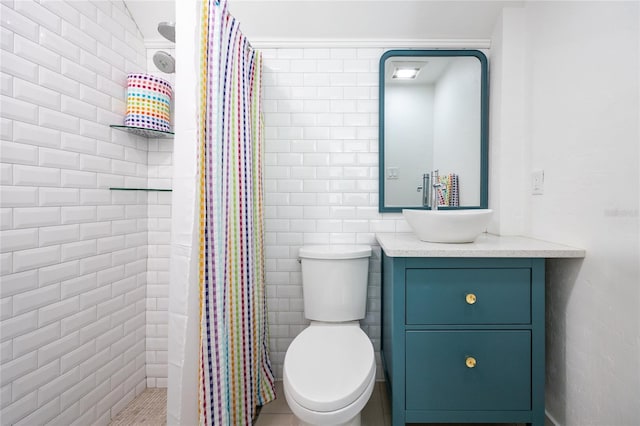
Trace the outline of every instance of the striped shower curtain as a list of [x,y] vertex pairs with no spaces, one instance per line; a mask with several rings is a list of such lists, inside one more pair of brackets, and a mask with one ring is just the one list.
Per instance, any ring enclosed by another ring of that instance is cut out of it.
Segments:
[[262,129],[260,100],[262,63],[260,53],[254,50],[239,29],[239,23],[228,13],[226,0],[203,0],[202,19],[202,45],[199,119],[200,211],[200,271],[201,319],[199,400],[200,424],[217,426],[250,425],[258,407],[275,398],[274,379],[269,360],[264,285],[262,155]]

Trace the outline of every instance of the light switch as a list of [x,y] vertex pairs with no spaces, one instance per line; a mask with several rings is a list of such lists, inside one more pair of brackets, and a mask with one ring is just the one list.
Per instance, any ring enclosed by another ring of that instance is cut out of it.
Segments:
[[399,177],[399,168],[397,167],[387,167],[387,179],[398,179]]
[[540,169],[534,169],[532,173],[532,195],[542,195],[544,192],[544,171]]

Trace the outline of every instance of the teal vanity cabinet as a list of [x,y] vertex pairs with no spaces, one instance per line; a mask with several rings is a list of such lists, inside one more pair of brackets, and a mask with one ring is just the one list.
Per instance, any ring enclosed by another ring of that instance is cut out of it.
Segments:
[[383,276],[382,291],[382,356],[392,408],[392,424],[437,422],[448,423],[501,422],[544,425],[544,384],[545,376],[544,323],[545,301],[544,258],[442,257],[390,257],[383,250],[382,259]]

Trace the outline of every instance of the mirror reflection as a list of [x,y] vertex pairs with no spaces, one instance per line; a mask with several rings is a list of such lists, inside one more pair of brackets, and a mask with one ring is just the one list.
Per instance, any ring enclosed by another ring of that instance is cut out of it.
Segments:
[[486,59],[480,51],[465,51],[437,50],[433,51],[389,51],[381,58],[381,89],[380,176],[381,190],[380,211],[398,211],[402,208],[460,208],[487,207],[486,182]]

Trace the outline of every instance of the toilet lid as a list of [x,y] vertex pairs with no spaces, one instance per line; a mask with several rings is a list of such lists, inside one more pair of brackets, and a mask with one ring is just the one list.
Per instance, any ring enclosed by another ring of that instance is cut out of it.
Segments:
[[322,259],[327,259],[331,260],[342,259],[366,258],[371,256],[372,250],[370,246],[366,245],[322,245],[318,246],[304,246],[299,249],[299,258]]
[[337,410],[347,406],[356,400],[364,391],[375,375],[375,363],[373,347],[367,335],[360,328],[356,322],[352,325],[313,324],[304,330],[296,337],[287,350],[284,362],[284,378],[290,395],[302,406],[310,410],[324,412]]

